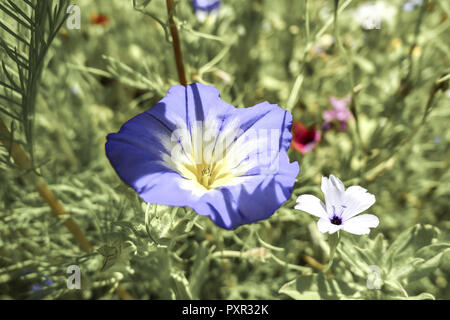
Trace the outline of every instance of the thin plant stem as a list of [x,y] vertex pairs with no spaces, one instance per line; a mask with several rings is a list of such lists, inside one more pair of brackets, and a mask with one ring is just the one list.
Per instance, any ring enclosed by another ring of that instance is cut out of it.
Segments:
[[[305,255],[302,257],[304,261],[314,268],[320,271],[324,270],[327,266],[322,264],[312,257],[308,256],[309,255]],[[334,274],[329,270],[328,269],[327,276],[330,277],[334,277]]]
[[395,93],[394,98],[395,98],[394,103],[398,103],[400,101],[404,100],[411,92],[413,88],[413,84],[411,80],[411,77],[413,73],[414,62],[413,58],[413,54],[418,42],[418,38],[420,33],[421,24],[422,24],[426,8],[425,2],[422,6],[418,19],[415,26],[414,36],[413,41],[409,48],[408,53],[406,58],[408,62],[408,70],[406,75],[402,78],[401,78],[399,86]]
[[349,83],[351,94],[351,100],[350,109],[354,117],[355,121],[355,127],[356,135],[362,151],[366,154],[366,149],[361,136],[361,132],[359,122],[358,111],[356,99],[355,84],[353,71],[354,69],[352,56],[351,49],[347,51],[341,41],[339,34],[339,29],[338,18],[339,14],[338,5],[339,1],[335,0],[334,21],[334,31],[336,42],[338,45],[339,49],[347,58],[346,60],[348,69],[349,79]]
[[182,54],[178,29],[176,25],[174,19],[175,13],[174,0],[166,0],[168,14],[169,16],[170,31],[172,38],[172,42],[175,58],[177,69],[179,80],[181,85],[186,86],[187,84]]
[[307,44],[309,44],[310,40],[310,30],[309,13],[309,4],[308,0],[305,0],[305,24],[306,36]]
[[327,273],[330,269],[333,263],[336,251],[336,249],[340,241],[339,231],[329,235],[329,243],[330,249],[329,258],[329,262],[327,266],[322,270],[322,272]]
[[302,63],[301,70],[294,83],[287,101],[286,105],[286,109],[291,112],[298,98],[302,84],[304,79],[304,75],[303,75],[307,53],[310,47],[310,35],[309,16],[308,7],[309,9],[308,0],[305,0],[305,20],[306,40]]

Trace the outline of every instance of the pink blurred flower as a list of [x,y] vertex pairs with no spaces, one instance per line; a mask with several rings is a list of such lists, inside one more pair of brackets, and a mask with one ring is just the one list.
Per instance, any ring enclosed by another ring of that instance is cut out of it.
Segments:
[[345,131],[347,127],[347,121],[351,119],[353,116],[351,112],[347,107],[351,101],[351,96],[349,95],[345,97],[340,99],[331,96],[329,100],[334,109],[325,110],[323,116],[325,121],[323,125],[324,132],[330,128],[333,121],[338,121],[340,125],[340,130]]
[[292,148],[303,154],[310,152],[321,139],[321,135],[320,131],[315,129],[314,127],[308,128],[302,123],[298,121],[294,121],[292,126],[292,130],[293,138],[291,144],[291,148]]

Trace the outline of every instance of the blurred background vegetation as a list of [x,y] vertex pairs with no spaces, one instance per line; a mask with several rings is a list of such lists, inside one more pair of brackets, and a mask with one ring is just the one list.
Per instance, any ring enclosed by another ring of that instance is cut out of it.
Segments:
[[[190,0],[177,1],[175,21],[179,31],[188,82],[201,82],[217,86],[224,101],[239,107],[248,107],[265,100],[291,110],[295,120],[321,130],[324,110],[331,109],[329,98],[352,95],[351,109],[354,115],[346,131],[328,130],[312,151],[303,155],[290,149],[290,157],[302,166],[293,195],[270,219],[227,232],[187,209],[147,205],[116,176],[105,155],[106,134],[117,131],[124,122],[154,105],[178,79],[170,38],[166,3],[162,0],[129,0],[68,1],[0,0],[0,118],[3,124],[0,131],[0,299],[115,299],[119,298],[154,299],[241,299],[340,298],[386,299],[423,298],[450,299],[450,212],[449,89],[449,4],[445,1],[376,1],[382,8],[380,29],[369,29],[359,20],[368,1],[318,1],[224,0],[217,14],[200,22]],[[381,225],[368,236],[345,235],[328,276],[320,272],[328,262],[327,237],[318,233],[314,217],[293,209],[297,196],[306,192],[320,196],[320,178],[331,173],[342,179],[346,185],[359,184],[375,194],[377,201],[369,211],[379,217]],[[80,265],[82,273],[81,290],[67,290],[68,265]],[[374,264],[380,268],[381,289],[371,291],[366,284]],[[71,3],[80,7],[80,29],[73,29],[64,20],[74,18],[66,10]],[[79,247],[73,236],[76,225],[89,243]],[[48,206],[56,201],[48,200],[51,191],[61,206]]]

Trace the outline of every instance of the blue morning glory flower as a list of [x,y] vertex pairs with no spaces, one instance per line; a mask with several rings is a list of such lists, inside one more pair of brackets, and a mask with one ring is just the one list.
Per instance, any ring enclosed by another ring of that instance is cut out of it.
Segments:
[[197,214],[208,217],[218,226],[227,229],[269,218],[291,195],[299,170],[298,163],[290,163],[287,153],[292,137],[290,132],[292,117],[290,113],[276,105],[264,102],[249,108],[237,108],[221,100],[218,90],[212,86],[195,83],[185,87],[178,85],[172,86],[165,97],[149,110],[131,119],[122,126],[119,132],[107,135],[106,154],[120,178],[134,189],[143,200],[148,203],[192,208]]
[[199,21],[204,22],[209,16],[216,17],[218,13],[221,2],[220,0],[193,0],[192,4],[195,11],[195,13]]
[[193,0],[192,4],[196,12],[197,11],[202,11],[210,13],[211,12],[215,11],[219,8],[221,4],[221,0]]

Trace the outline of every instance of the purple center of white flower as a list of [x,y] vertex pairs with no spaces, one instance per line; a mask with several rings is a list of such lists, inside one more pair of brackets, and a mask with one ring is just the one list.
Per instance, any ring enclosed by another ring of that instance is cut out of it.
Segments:
[[348,206],[342,205],[341,204],[341,209],[339,213],[336,213],[336,208],[333,204],[332,206],[333,210],[333,215],[330,219],[330,222],[335,225],[341,225],[343,221],[342,219],[342,215],[344,211],[347,207]]
[[335,225],[341,225],[342,223],[342,218],[341,218],[337,216],[333,216],[330,220],[331,223]]

